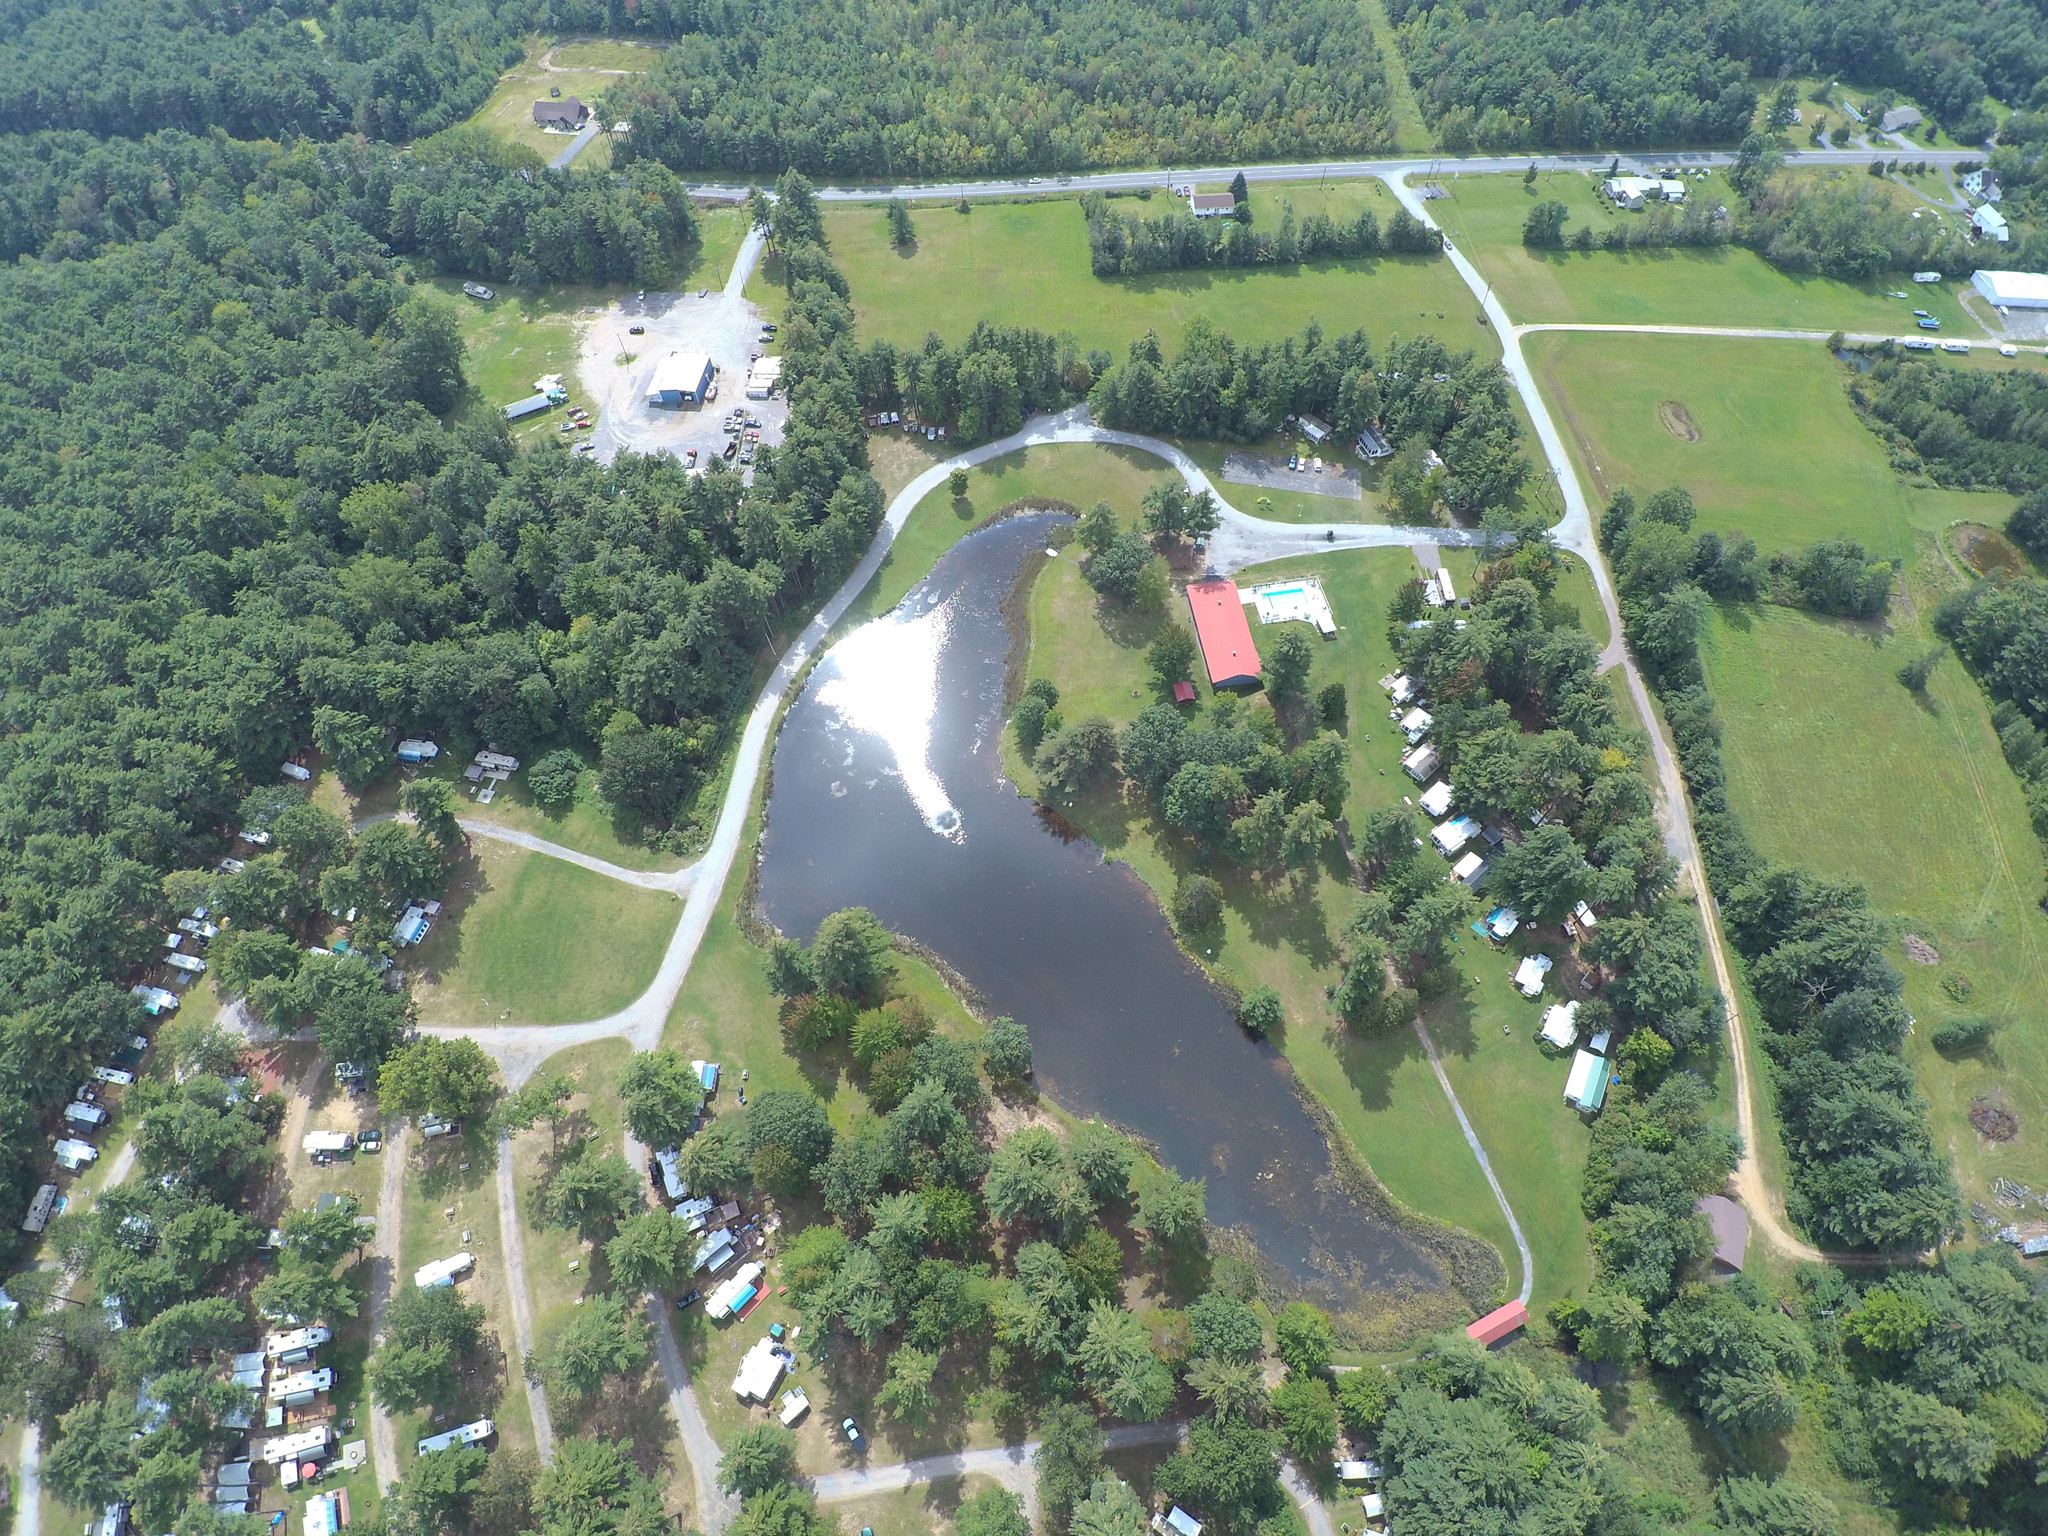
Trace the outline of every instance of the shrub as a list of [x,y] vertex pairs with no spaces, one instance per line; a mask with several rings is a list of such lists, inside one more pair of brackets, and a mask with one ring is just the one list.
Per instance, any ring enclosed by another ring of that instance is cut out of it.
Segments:
[[570,749],[557,749],[546,754],[528,767],[526,781],[528,790],[535,803],[546,811],[564,808],[573,802],[579,777],[585,766],[579,755]]
[[1909,660],[1899,667],[1895,675],[1900,683],[1916,694],[1924,690],[1935,668],[1945,653],[1945,648],[1936,647]]
[[1348,701],[1345,685],[1339,681],[1324,686],[1316,695],[1316,705],[1319,722],[1324,729],[1335,730],[1343,726],[1348,716]]
[[1255,987],[1243,997],[1238,1010],[1238,1021],[1254,1036],[1264,1038],[1284,1023],[1284,1011],[1280,995],[1277,990],[1269,986]]
[[1222,889],[1214,880],[1202,875],[1186,875],[1177,884],[1173,898],[1171,916],[1176,930],[1186,936],[1204,931],[1219,920],[1223,911]]
[[1932,1035],[1932,1043],[1937,1050],[1945,1054],[1964,1054],[1979,1048],[1989,1041],[1996,1029],[1995,1023],[1990,1019],[1978,1015],[1953,1020],[1937,1028]]
[[1019,702],[1013,716],[1013,726],[1019,749],[1027,755],[1035,754],[1047,734],[1050,711],[1044,699],[1028,692]]

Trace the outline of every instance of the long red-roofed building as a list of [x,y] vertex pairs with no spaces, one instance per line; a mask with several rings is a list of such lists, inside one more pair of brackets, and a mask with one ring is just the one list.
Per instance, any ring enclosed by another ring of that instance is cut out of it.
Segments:
[[1261,662],[1254,646],[1240,593],[1233,581],[1223,579],[1191,583],[1185,591],[1212,687],[1222,688],[1257,684]]
[[1527,1306],[1517,1299],[1470,1323],[1466,1330],[1468,1336],[1485,1345],[1491,1345],[1526,1325],[1529,1318]]

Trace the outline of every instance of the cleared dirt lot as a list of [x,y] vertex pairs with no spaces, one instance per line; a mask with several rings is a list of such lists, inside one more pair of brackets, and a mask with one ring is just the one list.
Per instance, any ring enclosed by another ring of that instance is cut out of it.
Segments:
[[[745,379],[754,354],[775,352],[772,344],[760,341],[760,314],[757,307],[729,289],[679,293],[651,292],[623,299],[590,316],[582,337],[581,377],[593,401],[599,424],[593,438],[597,457],[607,462],[621,452],[685,454],[694,447],[703,462],[722,453],[728,439],[722,423],[730,410],[741,409],[760,421],[760,443],[766,447],[781,443],[788,405],[780,394],[765,400],[745,399]],[[645,400],[646,385],[659,362],[673,352],[708,353],[714,365],[715,398],[700,407],[650,407]],[[644,326],[644,335],[630,334],[633,325]]]

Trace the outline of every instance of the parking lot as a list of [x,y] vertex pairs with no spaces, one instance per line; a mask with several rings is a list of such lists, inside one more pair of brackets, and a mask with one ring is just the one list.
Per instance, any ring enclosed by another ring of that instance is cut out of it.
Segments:
[[[781,442],[787,418],[787,401],[779,392],[764,401],[745,399],[745,380],[754,356],[775,353],[774,343],[761,340],[759,311],[738,294],[724,290],[698,290],[685,293],[649,293],[620,300],[591,318],[584,332],[581,378],[591,394],[599,424],[593,438],[597,456],[606,462],[621,452],[666,453],[682,458],[695,448],[701,465],[722,454],[730,440],[724,424],[731,412],[741,410],[760,423],[758,443],[767,447]],[[703,352],[714,362],[713,397],[701,406],[661,407],[646,403],[647,383],[658,364],[672,352]]]
[[1319,461],[1301,458],[1298,469],[1290,469],[1286,459],[1246,452],[1231,452],[1225,459],[1223,477],[1228,482],[1270,489],[1356,500],[1362,499],[1362,487],[1358,469],[1330,456],[1320,459],[1320,468],[1310,467]]

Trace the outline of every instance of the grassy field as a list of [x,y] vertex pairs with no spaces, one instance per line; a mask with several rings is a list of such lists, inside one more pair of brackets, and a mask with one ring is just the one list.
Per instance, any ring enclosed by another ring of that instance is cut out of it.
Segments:
[[[1929,642],[1910,621],[1888,639],[1857,626],[1764,606],[1727,612],[1714,629],[1707,670],[1725,728],[1730,800],[1766,854],[1868,884],[1880,909],[1940,952],[1937,965],[1913,964],[1895,949],[1890,958],[1906,976],[1908,1005],[1918,1021],[1910,1049],[1938,1126],[1973,1198],[1982,1198],[1996,1174],[2038,1184],[2048,1177],[2048,1037],[2038,1007],[2048,988],[2048,924],[2033,903],[2040,890],[2041,855],[2016,781],[2004,763],[1975,685],[1951,660],[1937,673],[1923,704],[1891,676],[1901,660]],[[1926,1043],[1934,1028],[1965,1012],[2005,1021],[1991,1049],[1956,1061],[1944,1060]],[[2021,1136],[2004,1144],[1985,1141],[1967,1123],[1970,1105],[1986,1097],[2019,1115]],[[1943,992],[1941,979],[1958,973],[1968,978],[1973,993],[1960,1004]]]
[[[1899,558],[1911,545],[1912,510],[1871,435],[1856,418],[1841,382],[1841,368],[1818,343],[1690,337],[1618,336],[1552,333],[1527,338],[1528,357],[1601,501],[1624,485],[1640,496],[1675,483],[1688,487],[1701,508],[1700,527],[1747,532],[1766,553],[1837,534],[1859,538],[1878,556]],[[1676,406],[1688,417],[1697,440],[1689,442],[1666,422]]]
[[[1568,170],[1541,173],[1533,188],[1514,175],[1465,175],[1444,178],[1449,197],[1430,203],[1431,212],[1462,251],[1476,262],[1515,322],[1708,325],[1911,334],[1913,308],[1926,308],[1942,320],[1949,333],[1970,336],[1982,334],[1956,301],[1965,284],[1918,285],[1891,278],[1862,283],[1784,273],[1745,248],[1627,252],[1534,252],[1521,245],[1522,224],[1535,202],[1557,199],[1570,208],[1569,230],[1590,222],[1595,230],[1639,216],[1615,211],[1597,192],[1597,176]],[[1688,181],[1690,199],[1733,206],[1735,196],[1718,173],[1701,182]],[[1884,297],[1901,289],[1913,295],[1905,301]]]
[[[1103,280],[1090,273],[1085,227],[1076,199],[1058,197],[1017,203],[980,202],[966,215],[945,204],[916,208],[917,243],[905,253],[891,246],[882,210],[871,206],[828,205],[825,227],[835,257],[850,282],[861,336],[915,346],[931,331],[957,342],[981,319],[1072,334],[1080,346],[1117,352],[1150,329],[1172,347],[1190,320],[1202,315],[1242,342],[1259,343],[1298,333],[1314,318],[1329,332],[1364,327],[1382,344],[1391,334],[1438,334],[1454,347],[1495,351],[1492,334],[1476,322],[1472,297],[1446,261],[1417,257],[1318,263],[1283,269],[1195,271]],[[1262,224],[1277,221],[1282,198],[1304,215],[1323,204],[1371,202],[1385,220],[1396,206],[1382,184],[1373,181],[1320,190],[1313,184],[1256,188],[1253,205]],[[1163,196],[1152,200],[1120,199],[1113,206],[1123,213],[1156,218],[1172,206]]]
[[[1702,509],[1697,527],[1750,534],[1766,551],[1840,533],[1903,565],[1906,579],[1886,627],[1857,625],[1770,607],[1732,608],[1719,616],[1703,652],[1723,721],[1730,799],[1765,854],[1868,884],[1878,910],[1935,946],[1941,963],[1919,966],[1891,947],[1919,1026],[1907,1049],[1933,1108],[1936,1140],[1954,1154],[1968,1196],[1983,1199],[1994,1175],[2048,1183],[2048,1034],[2037,1005],[2048,985],[2048,926],[2037,907],[2042,861],[2015,778],[2001,757],[1982,694],[1951,658],[1937,670],[1925,700],[1915,700],[1892,676],[1903,659],[1936,643],[1927,621],[1938,598],[1961,579],[1941,547],[1942,532],[1955,520],[2002,523],[2012,498],[1902,486],[1848,406],[1836,365],[1816,346],[1698,339],[1546,337],[1532,354],[1547,392],[1564,408],[1574,448],[1598,487],[1686,485]],[[1935,1026],[1962,1012],[2006,1020],[1991,1049],[1976,1057],[1946,1061],[1926,1043]],[[1971,1128],[1967,1111],[1981,1097],[2008,1106],[2022,1122],[2017,1140],[1990,1144]],[[1681,399],[1700,433],[1688,444],[1658,426],[1658,402]],[[1958,1003],[1940,985],[1952,971],[1968,978],[1972,995]]]
[[[576,398],[577,312],[598,298],[594,291],[551,288],[523,293],[500,287],[494,299],[480,302],[462,295],[460,277],[432,279],[432,286],[450,299],[465,350],[466,389],[457,414],[482,421],[534,393],[534,381],[543,375],[562,374]],[[527,445],[557,436],[565,417],[560,409],[540,413],[509,428],[515,440]]]
[[[1291,1022],[1281,1043],[1297,1072],[1390,1192],[1407,1206],[1474,1232],[1502,1251],[1513,1285],[1518,1275],[1511,1236],[1413,1033],[1362,1038],[1332,1021],[1321,993],[1338,975],[1335,938],[1352,901],[1346,883],[1328,870],[1309,890],[1253,882],[1225,871],[1228,902],[1223,941],[1203,962],[1239,987],[1269,984],[1283,992]],[[1430,1005],[1426,1021],[1534,1247],[1538,1300],[1585,1286],[1587,1259],[1577,1194],[1585,1131],[1561,1104],[1561,1067],[1542,1058],[1531,1041],[1541,1009],[1508,990],[1514,954],[1485,952],[1472,940],[1459,991]],[[1397,769],[1404,742],[1378,722],[1384,699],[1375,681],[1394,665],[1383,619],[1389,599],[1416,569],[1407,550],[1386,550],[1313,557],[1258,569],[1261,576],[1318,574],[1341,629],[1320,649],[1309,687],[1340,680],[1349,694],[1353,758],[1347,820],[1404,800],[1414,787]],[[1186,622],[1177,602],[1148,624],[1105,626],[1077,567],[1064,560],[1047,564],[1032,593],[1029,675],[1052,677],[1062,689],[1062,714],[1129,717],[1154,691],[1141,652],[1161,624]],[[1143,815],[1125,802],[1090,801],[1073,812],[1088,833],[1160,892],[1170,892],[1184,858],[1155,840]],[[1476,556],[1458,551],[1450,568],[1469,583]],[[1021,783],[1030,777],[1010,746],[1005,759]]]
[[674,870],[684,862],[680,857],[654,851],[641,842],[627,840],[623,833],[630,830],[617,823],[597,793],[597,770],[587,768],[579,777],[575,799],[567,808],[557,811],[544,810],[533,803],[521,775],[501,783],[490,805],[479,804],[466,793],[471,787],[461,777],[461,766],[445,754],[442,761],[423,775],[446,779],[461,795],[458,813],[463,819],[481,821],[536,836],[635,870]]
[[511,1017],[522,1023],[545,1024],[604,1017],[632,1000],[649,982],[681,911],[674,897],[624,884],[555,858],[479,838],[457,864],[447,910],[408,964],[422,1017],[435,1022],[480,1024]]
[[[552,49],[537,40],[529,43],[527,60],[504,74],[482,108],[470,119],[505,141],[526,146],[550,161],[570,143],[570,134],[546,132],[533,122],[532,107],[555,89],[565,98],[575,96],[593,108],[600,95],[625,85],[650,66],[657,51],[621,42],[577,42]],[[579,171],[608,169],[610,160],[608,140],[600,133],[578,156],[573,167]]]

